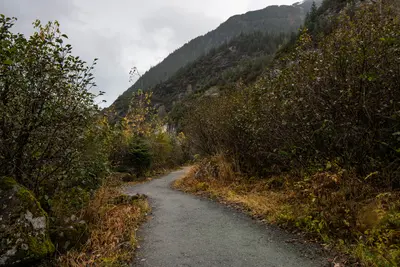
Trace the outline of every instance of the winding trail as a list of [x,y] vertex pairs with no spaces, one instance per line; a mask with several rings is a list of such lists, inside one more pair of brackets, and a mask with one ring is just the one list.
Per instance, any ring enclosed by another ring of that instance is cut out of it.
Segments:
[[244,214],[217,203],[179,192],[170,188],[170,183],[185,174],[188,168],[171,173],[160,179],[154,180],[148,183],[125,188],[126,194],[133,194],[140,193],[148,195],[153,210],[149,221],[144,224],[138,232],[141,248],[137,250],[137,255],[134,266],[168,267],[187,266],[227,266],[231,267],[242,266],[288,267],[329,266],[323,252],[318,246],[293,242],[297,237],[275,227],[259,223]]

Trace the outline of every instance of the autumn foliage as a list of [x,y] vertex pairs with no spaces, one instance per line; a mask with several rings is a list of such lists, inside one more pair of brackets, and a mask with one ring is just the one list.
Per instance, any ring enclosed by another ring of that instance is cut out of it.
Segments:
[[214,99],[202,99],[187,118],[186,130],[194,146],[203,154],[222,153],[235,163],[238,170],[246,173],[263,175],[296,169],[321,168],[336,165],[349,170],[354,170],[368,182],[378,185],[396,188],[400,186],[399,176],[400,121],[399,112],[400,94],[398,88],[400,75],[399,70],[400,43],[398,37],[400,29],[399,16],[387,5],[380,11],[379,6],[365,4],[354,14],[341,12],[334,24],[336,30],[320,39],[314,38],[305,30],[301,34],[295,49],[277,62],[272,70],[267,73],[254,85]]

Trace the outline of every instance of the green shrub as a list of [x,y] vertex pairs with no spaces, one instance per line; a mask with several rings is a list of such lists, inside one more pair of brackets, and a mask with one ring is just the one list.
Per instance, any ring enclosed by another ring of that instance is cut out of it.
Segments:
[[[91,92],[90,88],[95,86],[91,72],[96,61],[90,66],[80,59],[72,55],[72,47],[64,42],[69,38],[60,31],[58,22],[42,25],[38,20],[34,24],[35,32],[29,37],[19,34],[14,34],[11,30],[15,20],[1,15],[0,20],[0,166],[0,175],[10,176],[15,178],[18,182],[30,189],[37,195],[49,195],[59,187],[66,186],[73,186],[78,181],[92,183],[90,179],[97,176],[100,169],[104,170],[104,166],[96,166],[92,164],[105,150],[98,148],[102,143],[99,137],[91,138],[93,132],[100,133],[94,127],[98,120],[98,107],[94,103],[96,95]],[[103,159],[99,159],[100,164],[104,163]]]
[[152,158],[150,145],[148,144],[147,140],[141,138],[137,138],[130,144],[128,152],[125,159],[125,163],[126,165],[131,164],[133,167],[138,176],[142,176],[150,169],[152,162]]

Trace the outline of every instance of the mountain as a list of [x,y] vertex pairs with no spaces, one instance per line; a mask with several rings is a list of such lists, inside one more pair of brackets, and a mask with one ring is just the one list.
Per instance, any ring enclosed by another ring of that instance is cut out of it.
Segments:
[[226,86],[241,79],[246,82],[254,79],[265,64],[269,62],[280,45],[290,37],[286,34],[272,34],[257,32],[247,34],[242,34],[234,38],[229,42],[216,49],[212,49],[209,53],[201,57],[177,71],[177,72],[164,82],[157,84],[152,90],[154,95],[153,102],[163,104],[169,109],[173,101],[182,98],[182,94],[189,94],[193,92],[200,92],[216,86]]
[[236,15],[230,18],[216,29],[202,36],[195,38],[172,53],[160,63],[148,71],[132,86],[127,90],[114,102],[112,106],[120,116],[124,116],[129,104],[132,93],[139,89],[146,90],[151,90],[159,83],[165,81],[178,71],[179,69],[192,62],[201,56],[207,54],[211,49],[216,48],[229,41],[233,38],[243,33],[247,33],[258,32],[274,34],[295,32],[302,24],[306,14],[311,7],[312,1],[308,0],[301,3],[297,3],[290,6],[283,5],[281,6],[269,6],[261,10],[253,11],[240,15]]
[[216,96],[232,90],[239,81],[242,84],[252,84],[273,59],[276,51],[291,39],[296,38],[295,34],[290,35],[286,34],[273,34],[257,32],[247,34],[242,34],[234,38],[229,42],[220,46],[219,48],[213,49],[207,54],[190,63],[179,70],[167,80],[156,85],[152,90],[153,94],[152,101],[155,106],[159,109],[161,115],[166,112],[169,114],[170,124],[179,128],[180,120],[191,106],[192,101],[205,96]]

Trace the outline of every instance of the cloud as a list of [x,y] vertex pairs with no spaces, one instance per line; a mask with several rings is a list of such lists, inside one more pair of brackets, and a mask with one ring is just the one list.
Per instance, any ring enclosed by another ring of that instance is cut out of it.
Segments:
[[206,33],[215,27],[221,22],[216,18],[210,17],[205,14],[185,10],[181,8],[165,7],[157,10],[141,21],[141,26],[144,31],[151,34],[156,33],[161,30],[167,32],[169,39],[167,44],[171,50],[176,48],[196,37],[200,34]]
[[13,16],[19,18],[14,30],[26,34],[32,34],[32,23],[35,19],[39,19],[43,22],[58,20],[61,25],[61,30],[67,34],[74,49],[73,53],[90,62],[95,58],[99,58],[99,62],[95,70],[96,81],[98,85],[97,89],[106,92],[105,98],[108,106],[129,87],[129,71],[132,66],[136,66],[141,73],[160,62],[170,53],[192,39],[213,29],[233,15],[265,7],[272,4],[289,4],[294,0],[196,0],[192,1],[182,0],[115,0],[111,2],[104,0],[0,0],[0,12],[8,16]]
[[30,25],[34,19],[39,19],[44,18],[44,20],[51,20],[70,19],[74,13],[77,9],[72,0],[58,1],[56,0],[57,4],[50,4],[48,0],[37,0],[33,1],[27,0],[10,1],[6,0],[0,0],[1,13],[10,16],[17,17],[20,23],[24,25]]

